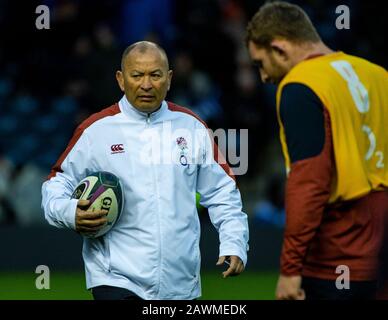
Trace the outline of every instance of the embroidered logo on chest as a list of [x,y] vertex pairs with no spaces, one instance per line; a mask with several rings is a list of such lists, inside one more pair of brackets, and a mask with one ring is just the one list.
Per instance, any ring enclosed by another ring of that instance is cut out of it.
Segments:
[[186,166],[188,163],[187,157],[188,149],[187,142],[184,137],[178,137],[176,140],[177,145],[180,150],[180,155],[179,160],[181,164],[181,165]]
[[111,148],[111,154],[123,153],[125,152],[123,144],[113,144],[115,145],[111,145],[110,150]]

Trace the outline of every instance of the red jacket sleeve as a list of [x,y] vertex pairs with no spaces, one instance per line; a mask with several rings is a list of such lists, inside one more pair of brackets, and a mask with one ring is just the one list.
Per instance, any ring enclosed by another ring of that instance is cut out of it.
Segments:
[[301,274],[303,266],[303,261],[310,242],[320,224],[324,210],[329,198],[334,166],[331,131],[330,118],[327,110],[324,108],[325,137],[323,149],[318,155],[292,163],[286,186],[285,207],[286,205],[286,225],[284,235],[284,239],[281,256],[281,273],[285,275],[297,275]]

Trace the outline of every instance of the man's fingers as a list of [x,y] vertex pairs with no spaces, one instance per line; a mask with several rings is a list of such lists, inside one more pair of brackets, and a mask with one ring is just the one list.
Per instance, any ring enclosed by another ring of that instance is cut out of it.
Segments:
[[243,272],[244,270],[244,264],[241,262],[240,262],[237,268],[236,273],[239,274]]
[[283,300],[283,295],[278,292],[276,292],[275,297],[276,300]]
[[223,272],[224,279],[225,278],[229,276],[236,276],[240,274],[243,270],[244,269],[239,266],[235,267],[230,266],[225,272]]
[[236,272],[235,270],[236,275],[240,274],[241,273],[244,271],[244,265],[240,258],[236,256],[232,256],[231,259],[232,260],[236,260],[237,265],[236,268]]
[[105,218],[100,218],[102,219],[94,220],[89,220],[81,221],[77,222],[76,232],[89,232],[94,233],[100,230],[100,229],[106,225],[107,221],[107,219]]
[[296,300],[296,297],[294,295],[290,294],[282,293],[284,294],[277,294],[276,299],[277,300]]
[[106,216],[108,212],[108,211],[104,210],[96,211],[95,212],[89,211],[84,211],[80,209],[77,209],[76,218],[76,229],[77,231],[82,233],[89,232],[95,232],[97,231],[106,224],[108,220],[107,220]]
[[224,272],[223,273],[223,277],[225,278],[232,275],[235,275],[237,271],[238,265],[239,267],[239,262],[235,257],[231,257],[230,262],[229,268]]
[[97,219],[103,217],[107,215],[108,211],[104,210],[98,211],[85,211],[79,210],[78,213],[78,217],[83,220],[88,219]]
[[234,270],[231,266],[230,266],[227,270],[222,273],[224,279],[225,278],[226,278],[232,274],[233,274]]
[[78,207],[83,208],[88,207],[90,203],[90,201],[88,200],[79,200],[77,204]]
[[302,300],[305,298],[305,294],[303,289],[301,287],[301,281],[302,279],[300,275],[287,276],[282,274],[279,277],[276,290],[276,296],[277,300]]
[[230,256],[224,257],[226,256],[221,256],[218,261],[216,265],[221,265],[223,262],[227,263],[229,267],[226,271],[222,272],[223,278],[225,278],[229,276],[234,276],[239,274],[244,270],[244,266],[241,260],[238,256]]
[[222,265],[224,262],[228,264],[229,266],[229,267],[226,271],[225,270],[222,274],[225,279],[229,274],[229,273],[233,271],[231,271],[232,266],[230,261],[229,259],[227,260],[226,261],[226,256],[220,256],[218,260],[216,265]]
[[107,218],[103,217],[102,218],[96,219],[91,220],[81,219],[78,223],[79,226],[90,227],[98,227],[102,226],[108,222]]
[[285,292],[277,293],[276,296],[276,300],[305,300],[305,295],[304,290],[300,290],[299,292]]
[[306,298],[305,291],[302,289],[301,288],[299,292],[296,300],[305,300]]
[[96,227],[79,226],[77,230],[78,232],[87,233],[93,233],[98,231],[100,229]]
[[224,262],[226,257],[225,256],[221,256],[221,258],[220,256],[216,264],[217,265],[222,265]]

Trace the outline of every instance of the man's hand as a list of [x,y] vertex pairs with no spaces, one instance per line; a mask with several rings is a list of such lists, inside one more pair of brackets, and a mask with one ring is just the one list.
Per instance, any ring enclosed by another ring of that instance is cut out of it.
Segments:
[[104,210],[98,211],[87,211],[88,206],[90,201],[86,200],[79,200],[77,205],[75,222],[76,227],[76,231],[82,234],[89,235],[93,235],[107,223],[106,214],[107,216],[108,211]]
[[298,275],[296,276],[290,276],[280,275],[278,280],[276,292],[276,299],[279,300],[305,300],[305,293],[303,289],[301,287],[302,277]]
[[228,269],[222,273],[224,279],[225,278],[229,276],[236,276],[240,274],[240,273],[244,271],[244,265],[240,258],[237,256],[232,256],[220,256],[216,265],[222,265],[224,262],[229,265]]

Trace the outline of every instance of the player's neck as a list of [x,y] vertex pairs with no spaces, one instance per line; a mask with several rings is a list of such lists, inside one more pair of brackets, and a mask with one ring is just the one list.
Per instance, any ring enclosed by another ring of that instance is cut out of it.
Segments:
[[289,70],[301,62],[312,58],[332,53],[335,52],[328,47],[321,41],[314,43],[293,44],[289,51],[289,58],[288,66]]
[[305,48],[301,52],[300,56],[299,57],[300,61],[306,60],[315,57],[330,54],[334,52],[322,42],[317,42],[319,43],[315,43],[309,44],[309,46]]

